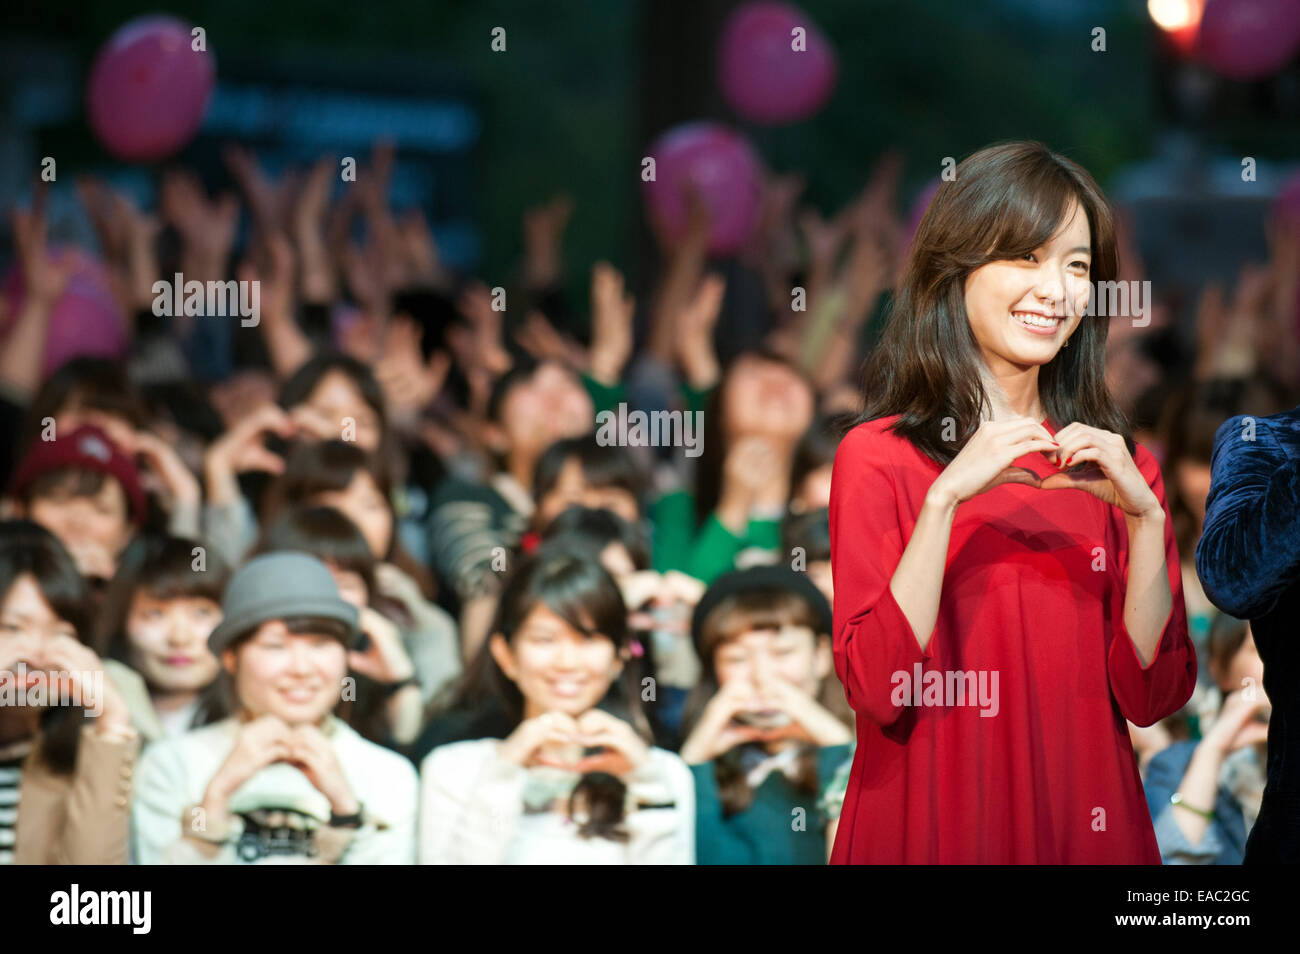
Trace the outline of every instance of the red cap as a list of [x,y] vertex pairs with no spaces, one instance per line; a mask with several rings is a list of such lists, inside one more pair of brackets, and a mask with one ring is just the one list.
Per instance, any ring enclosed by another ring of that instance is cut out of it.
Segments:
[[84,425],[63,436],[51,441],[36,441],[16,469],[9,492],[17,498],[34,481],[45,474],[64,469],[81,469],[101,472],[115,478],[124,489],[132,519],[137,525],[144,522],[146,511],[146,501],[135,462],[117,447],[99,427]]

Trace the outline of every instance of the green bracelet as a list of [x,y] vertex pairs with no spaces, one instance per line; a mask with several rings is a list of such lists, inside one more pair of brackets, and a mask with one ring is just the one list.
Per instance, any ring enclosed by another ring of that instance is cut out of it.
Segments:
[[1216,817],[1214,810],[1207,811],[1192,806],[1184,801],[1183,796],[1181,792],[1174,792],[1170,799],[1171,804],[1183,808],[1196,814],[1207,820],[1212,820]]

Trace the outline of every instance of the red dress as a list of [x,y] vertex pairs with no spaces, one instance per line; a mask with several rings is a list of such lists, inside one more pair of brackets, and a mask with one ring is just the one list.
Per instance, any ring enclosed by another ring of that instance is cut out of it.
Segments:
[[[1173,606],[1151,665],[1143,669],[1122,621],[1127,567],[1127,532],[1122,511],[1084,492],[1004,484],[960,504],[954,519],[936,627],[923,652],[888,586],[918,517],[926,492],[942,469],[906,440],[885,430],[895,417],[860,424],[845,437],[835,457],[830,506],[836,668],[857,717],[858,742],[831,863],[1161,863],[1125,719],[1147,726],[1178,710],[1190,696],[1196,680],[1196,657],[1188,636],[1179,560],[1157,461],[1138,445],[1134,460],[1166,511],[1166,547]],[[1041,454],[1031,453],[1015,462],[1045,477],[1056,469]]]

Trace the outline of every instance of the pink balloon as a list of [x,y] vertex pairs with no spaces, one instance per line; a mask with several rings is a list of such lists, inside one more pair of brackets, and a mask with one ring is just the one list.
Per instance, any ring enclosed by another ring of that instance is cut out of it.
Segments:
[[[71,358],[86,355],[122,359],[128,350],[126,320],[112,291],[109,272],[101,262],[84,251],[74,248],[50,248],[49,255],[54,262],[70,257],[76,264],[67,286],[51,310],[42,365],[42,375],[47,376]],[[10,304],[10,313],[16,317],[25,299],[25,282],[19,266],[16,262],[4,279],[4,293]],[[10,333],[11,325],[0,332],[0,341]]]
[[118,29],[101,49],[92,68],[87,86],[87,108],[90,125],[98,139],[111,153],[126,161],[150,161],[168,157],[183,148],[199,130],[214,83],[215,67],[212,53],[192,50],[191,27],[169,16],[151,16],[134,19]]
[[[801,9],[787,4],[774,2],[753,2],[740,7],[725,23],[720,39],[717,56],[718,81],[725,99],[738,114],[755,123],[772,124],[795,122],[813,115],[825,105],[836,85],[837,67],[834,51],[820,30]],[[796,28],[802,28],[803,49],[796,49]]]
[[1286,64],[1300,48],[1300,3],[1295,0],[1208,0],[1200,23],[1199,42],[1201,56],[1217,72],[1232,79],[1251,80],[1269,76]]
[[670,239],[679,240],[686,234],[689,222],[688,186],[693,188],[709,211],[710,227],[708,250],[713,254],[729,254],[739,248],[749,237],[757,222],[760,210],[761,176],[759,159],[747,139],[728,127],[711,122],[694,122],[675,127],[659,137],[651,146],[649,154],[655,161],[656,179],[644,183],[644,195],[649,215]]

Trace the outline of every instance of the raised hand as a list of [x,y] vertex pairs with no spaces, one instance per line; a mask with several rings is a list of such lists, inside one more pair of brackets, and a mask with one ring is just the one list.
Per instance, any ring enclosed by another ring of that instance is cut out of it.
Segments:
[[42,202],[38,198],[32,210],[15,209],[12,214],[12,224],[15,246],[24,283],[25,304],[49,309],[64,292],[75,268],[75,262],[67,255],[57,260],[51,257],[47,245],[47,225]]
[[349,668],[382,684],[392,684],[409,679],[414,673],[414,667],[402,643],[400,633],[394,624],[370,607],[363,607],[360,611],[360,629],[367,636],[369,645],[363,650],[353,650],[348,653]]
[[702,391],[718,383],[721,373],[714,342],[715,330],[725,293],[725,280],[721,275],[711,274],[704,277],[695,291],[678,314],[675,341],[675,355],[686,381],[692,387]]
[[292,233],[298,249],[302,297],[308,302],[330,302],[334,298],[337,284],[326,231],[332,185],[337,164],[333,156],[327,155],[318,160],[308,172],[292,209]]
[[587,349],[569,335],[559,333],[540,310],[531,310],[524,323],[515,331],[515,341],[539,361],[547,360],[556,361],[578,373],[590,368],[590,360]]
[[633,348],[633,320],[636,300],[625,291],[623,275],[607,262],[599,262],[592,268],[591,287],[592,337],[590,375],[601,383],[611,386],[617,383]]
[[524,282],[531,288],[545,288],[557,283],[561,277],[562,263],[562,244],[563,234],[572,215],[573,201],[568,195],[561,194],[544,203],[525,212],[523,222],[525,258],[524,265]]
[[450,356],[444,351],[433,351],[426,362],[422,356],[420,342],[421,331],[411,319],[399,314],[389,321],[385,331],[383,352],[375,368],[375,376],[384,392],[386,406],[395,426],[411,428],[440,392],[451,366]]
[[182,269],[187,279],[214,280],[224,278],[228,257],[235,240],[239,214],[238,200],[230,193],[210,201],[196,175],[190,172],[172,171],[163,177],[159,195],[162,218],[177,230],[183,242],[183,258]]
[[148,431],[137,431],[122,447],[124,452],[138,456],[144,464],[143,470],[151,489],[159,494],[166,509],[170,512],[178,508],[197,508],[201,502],[201,490],[198,480],[181,459],[174,448],[159,437]]
[[275,474],[282,473],[285,465],[283,459],[265,447],[263,440],[268,434],[275,434],[288,439],[295,433],[296,427],[284,410],[273,404],[266,404],[238,423],[210,446],[205,454],[204,462],[209,501],[217,506],[231,502],[239,492],[236,476],[241,473],[258,470]]
[[242,191],[252,213],[257,229],[262,235],[287,229],[298,178],[296,172],[290,171],[277,183],[266,174],[257,158],[250,150],[230,144],[223,151],[223,160]]

